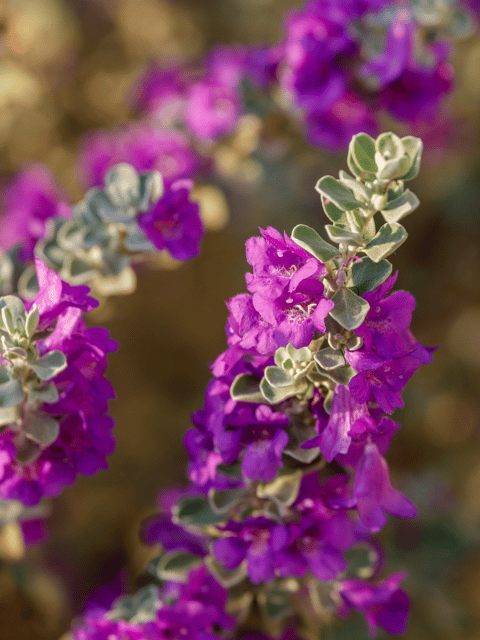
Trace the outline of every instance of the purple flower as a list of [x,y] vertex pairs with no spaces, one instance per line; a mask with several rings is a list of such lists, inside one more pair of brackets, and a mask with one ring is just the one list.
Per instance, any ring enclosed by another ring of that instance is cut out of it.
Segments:
[[199,536],[187,531],[180,526],[173,523],[167,515],[161,514],[156,514],[151,516],[143,521],[140,536],[143,543],[149,545],[153,545],[161,543],[163,548],[166,552],[172,551],[183,550],[196,555],[202,556],[206,555],[205,546],[205,541]]
[[219,584],[215,580],[203,565],[190,572],[187,583],[177,588],[177,600],[171,605],[161,605],[154,620],[145,624],[143,630],[145,640],[183,640],[187,638],[194,640],[216,640],[220,637],[213,632],[213,628],[230,629],[234,626],[234,619],[225,613],[225,608],[227,600],[227,591]]
[[[114,608],[112,612],[95,611],[88,614],[84,625],[73,630],[74,640],[112,640],[113,638],[121,640],[184,640],[188,638],[194,640],[219,640],[219,636],[213,632],[214,627],[220,629],[231,629],[234,625],[234,619],[224,611],[227,601],[227,592],[211,575],[203,565],[190,572],[186,584],[167,583],[162,592],[157,590],[159,598],[163,596],[171,602],[168,604],[160,602],[153,621],[149,610],[147,620],[133,624],[124,620],[110,620],[112,613],[117,617],[118,613]],[[140,608],[138,618],[143,616]]]
[[133,88],[131,100],[133,108],[138,111],[147,113],[152,115],[156,124],[165,127],[170,126],[183,119],[183,115],[185,103],[186,73],[183,69],[163,69],[154,63],[149,65],[140,79]]
[[363,523],[372,531],[379,531],[384,525],[386,521],[385,512],[398,517],[412,518],[416,516],[416,507],[411,501],[398,491],[392,488],[390,481],[387,463],[378,450],[376,444],[367,444],[356,470],[352,496],[356,501],[358,513]]
[[347,454],[337,454],[336,461],[342,466],[347,465],[351,467],[356,467],[363,453],[366,441],[370,441],[377,445],[378,449],[382,455],[386,453],[389,447],[392,438],[401,425],[387,416],[383,415],[383,411],[379,408],[373,408],[369,410],[372,421],[360,421],[356,422],[355,428],[351,434],[351,442]]
[[374,78],[379,89],[389,85],[400,77],[408,67],[413,55],[413,41],[415,33],[415,24],[408,9],[402,8],[397,11],[394,19],[391,23],[386,38],[384,51],[379,55],[370,59],[362,68],[361,73],[366,77],[370,76]]
[[363,298],[370,304],[370,309],[363,324],[355,330],[355,333],[363,339],[363,348],[368,352],[374,352],[383,358],[390,359],[410,352],[415,345],[415,342],[409,331],[413,311],[415,307],[415,300],[412,295],[404,291],[398,291],[387,297],[397,278],[397,274],[388,279],[373,291],[364,294]]
[[249,52],[245,48],[236,46],[232,47],[220,46],[222,47],[214,47],[209,53],[206,60],[206,77],[215,81],[227,87],[238,88],[244,75]]
[[250,480],[258,479],[268,483],[276,477],[279,467],[283,466],[281,460],[282,453],[290,440],[285,430],[289,423],[288,415],[278,412],[274,412],[268,405],[259,405],[254,410],[248,405],[244,406],[242,411],[242,403],[238,403],[239,410],[226,417],[224,432],[215,436],[215,442],[227,463],[235,461],[243,449],[243,456],[241,465],[242,475]]
[[216,559],[228,570],[235,570],[245,559],[249,578],[255,584],[272,581],[275,577],[275,571],[279,565],[279,551],[286,546],[288,539],[288,532],[285,525],[276,523],[263,517],[250,517],[241,522],[232,522],[222,529],[231,534],[216,540],[213,545],[213,552]]
[[255,308],[250,294],[240,294],[235,296],[227,303],[227,307],[230,313],[227,323],[226,332],[229,345],[233,346],[238,345],[246,353],[257,353],[263,355],[273,355],[278,345],[274,336],[274,328],[263,319]]
[[[82,311],[92,309],[98,303],[88,296],[88,288],[83,286],[71,286],[61,281],[58,275],[48,269],[38,258],[36,264],[40,290],[34,300],[40,312],[39,330],[48,335],[38,340],[36,346],[41,355],[54,349],[61,351],[66,356],[67,366],[51,380],[58,391],[58,400],[53,403],[44,403],[41,410],[60,422],[59,434],[56,440],[48,446],[30,451],[33,445],[22,432],[7,426],[0,437],[0,496],[5,499],[17,499],[27,506],[33,506],[38,503],[43,495],[52,496],[59,494],[64,487],[73,483],[77,473],[90,475],[107,466],[105,458],[115,449],[112,435],[113,419],[105,415],[108,409],[108,399],[114,397],[113,389],[103,375],[107,364],[106,354],[117,349],[117,343],[109,338],[106,329],[93,327],[85,328],[81,319]],[[20,456],[27,459],[19,463]]]
[[[86,312],[90,311],[98,306],[98,301],[88,295],[90,289],[86,286],[72,286],[61,280],[60,276],[56,273],[48,268],[41,259],[35,258],[35,265],[39,287],[39,291],[33,300],[33,304],[36,304],[40,315],[39,330],[46,328],[59,318],[62,313],[68,309],[78,309]],[[59,323],[56,328],[58,333],[52,335],[44,344],[47,348],[54,348],[50,346],[57,337],[59,331],[64,323]]]
[[380,91],[379,98],[379,105],[400,120],[406,121],[414,124],[431,119],[435,116],[440,100],[452,89],[454,72],[452,65],[447,61],[448,47],[442,43],[435,43],[429,47],[431,55],[436,59],[432,67],[411,66],[404,71],[399,78]]
[[189,180],[178,180],[167,186],[161,198],[145,213],[140,214],[137,219],[138,225],[158,250],[167,249],[172,256],[179,260],[187,260],[196,256],[200,251],[199,247],[204,231],[200,216],[198,204],[190,199],[190,192],[193,185]]
[[446,61],[450,49],[445,43],[437,42],[429,46],[429,52],[434,61],[428,66],[422,66],[416,63],[415,56],[416,25],[409,10],[401,7],[397,12],[387,34],[384,51],[380,55],[373,58],[364,65],[361,72],[366,77],[373,78],[380,92],[380,104],[397,118],[413,122],[432,118],[435,114],[440,98],[451,89],[453,73],[451,66]]
[[[347,485],[349,478],[345,475],[336,475],[322,483],[316,472],[303,476],[297,499],[291,508],[296,517],[294,522],[289,525],[289,539],[288,546],[279,552],[280,562],[279,574],[286,576],[290,575],[303,576],[308,568],[319,580],[334,580],[338,574],[346,569],[346,563],[342,553],[351,547],[358,541],[359,535],[353,520],[348,517],[346,509],[351,507]],[[345,507],[339,504],[342,500],[347,503]]]
[[325,109],[345,90],[345,82],[341,70],[335,63],[335,59],[339,54],[350,55],[355,51],[355,45],[347,28],[352,18],[342,8],[341,3],[330,3],[314,0],[298,12],[293,13],[287,18],[286,27],[287,33],[284,48],[285,71],[281,81],[285,87],[293,90],[299,104]]
[[204,626],[204,621],[200,615],[189,615],[186,611],[170,607],[161,607],[158,611],[155,621],[146,623],[143,628],[142,640],[183,640],[186,638],[193,640],[219,640],[219,636]]
[[91,133],[83,139],[80,154],[80,172],[83,182],[87,187],[104,186],[104,177],[111,167],[121,162],[130,163],[138,172],[157,170],[162,174],[165,183],[171,183],[180,178],[191,178],[197,169],[198,159],[193,151],[187,138],[179,131],[157,129],[147,125],[129,125],[108,131],[98,131]]
[[246,75],[255,85],[266,89],[276,79],[279,66],[283,58],[284,50],[283,45],[278,45],[271,47],[261,46],[252,48],[248,52],[246,66]]
[[189,475],[192,481],[202,486],[210,486],[210,483],[225,483],[225,479],[218,475],[217,468],[220,463],[231,464],[241,458],[241,468],[243,476],[250,479],[260,479],[266,482],[273,480],[282,464],[282,454],[290,438],[285,430],[290,421],[286,414],[274,411],[268,406],[235,401],[230,396],[230,387],[236,375],[242,373],[253,375],[262,374],[265,358],[259,367],[254,362],[240,360],[227,374],[210,382],[207,389],[205,408],[192,416],[196,429],[188,431],[185,438],[185,444],[191,460]]
[[134,625],[122,620],[117,620],[113,621],[101,616],[100,618],[86,618],[84,626],[73,629],[73,636],[74,640],[111,640],[112,638],[126,640],[144,640],[145,636],[140,625]]
[[327,148],[333,151],[339,151],[346,147],[353,135],[363,132],[375,137],[378,128],[375,120],[372,116],[372,107],[349,88],[326,107],[322,105],[308,110],[305,117],[306,134],[309,141],[316,145]]
[[212,141],[232,132],[236,125],[240,114],[240,97],[238,92],[235,88],[207,78],[194,83],[189,87],[186,97],[185,121],[186,125],[196,137],[202,140]]
[[250,238],[247,242],[247,261],[253,266],[253,274],[247,274],[247,288],[253,295],[252,304],[264,321],[275,329],[275,338],[279,346],[284,346],[290,342],[297,348],[309,345],[316,330],[323,334],[325,330],[325,318],[333,307],[333,302],[322,297],[324,289],[321,279],[326,273],[325,265],[296,245],[286,234],[284,236],[269,226],[265,231],[261,229],[262,237]]
[[220,489],[225,489],[231,486],[231,482],[224,478],[219,477],[217,467],[224,462],[221,454],[214,450],[213,435],[205,430],[201,424],[194,429],[190,429],[185,435],[184,440],[184,444],[190,459],[188,470],[188,477],[194,484],[207,490],[210,488]]
[[327,423],[320,435],[304,444],[302,448],[310,448],[319,446],[322,454],[329,463],[339,454],[347,454],[353,437],[358,431],[363,432],[369,427],[373,427],[375,423],[371,417],[366,404],[357,404],[351,395],[349,388],[343,385],[337,385],[334,390],[333,398],[330,415]]
[[[347,568],[347,563],[340,552],[350,547],[353,543],[351,530],[347,516],[334,514],[331,518],[327,518],[322,521],[313,522],[305,517],[297,524],[289,524],[289,540],[287,548],[279,552],[279,574],[286,577],[292,575],[300,577],[306,573],[307,569],[319,580],[323,581],[334,580],[339,574]],[[342,546],[346,540],[347,546]]]
[[27,165],[4,189],[2,200],[2,214],[0,220],[0,249],[9,250],[13,245],[21,243],[18,254],[19,260],[26,261],[32,259],[34,247],[37,241],[44,237],[46,221],[54,217],[71,217],[71,210],[65,201],[66,197],[56,182],[53,176],[46,166],[38,163]]
[[376,636],[379,627],[392,634],[400,635],[406,632],[410,604],[408,597],[404,591],[399,589],[399,585],[405,578],[405,574],[397,573],[390,576],[385,580],[378,584],[360,580],[346,580],[341,582],[339,592],[345,604],[338,613],[344,617],[353,609],[357,609],[364,614],[372,637]]
[[215,580],[206,567],[202,565],[190,572],[187,583],[181,586],[178,600],[175,605],[176,609],[183,610],[188,614],[193,616],[198,620],[201,615],[204,627],[210,627],[216,625],[225,629],[232,629],[235,623],[233,618],[225,613],[225,609],[227,604],[228,592]]
[[403,401],[399,393],[404,387],[415,371],[422,365],[432,361],[432,352],[418,343],[407,356],[386,360],[373,354],[369,354],[362,350],[352,352],[346,351],[345,356],[350,365],[359,373],[350,380],[349,387],[352,396],[360,404],[370,401],[375,401],[385,411],[390,414],[397,408],[403,407]]

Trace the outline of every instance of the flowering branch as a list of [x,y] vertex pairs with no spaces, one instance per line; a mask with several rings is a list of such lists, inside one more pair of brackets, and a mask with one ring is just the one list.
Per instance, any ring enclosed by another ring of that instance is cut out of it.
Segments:
[[[379,626],[392,633],[403,633],[407,623],[409,600],[399,586],[405,575],[396,573],[378,582],[382,561],[380,549],[371,536],[385,526],[386,514],[410,518],[416,515],[415,505],[391,485],[385,454],[398,425],[388,415],[403,404],[400,393],[417,368],[431,361],[433,352],[416,341],[409,329],[415,301],[407,292],[390,293],[396,279],[387,259],[406,238],[406,231],[398,221],[417,207],[417,199],[403,184],[419,172],[422,141],[384,133],[375,140],[362,133],[352,138],[347,161],[353,176],[341,172],[338,180],[328,175],[317,183],[323,207],[332,224],[325,226],[332,245],[310,228],[299,224],[289,237],[269,228],[247,242],[247,259],[254,271],[246,275],[248,292],[230,299],[227,329],[228,349],[211,365],[215,377],[208,386],[204,408],[193,416],[194,427],[185,436],[191,484],[178,502],[144,524],[143,541],[163,544],[163,552],[147,569],[157,583],[129,599],[120,600],[108,614],[91,620],[74,632],[76,640],[108,637],[116,624],[126,638],[190,638],[248,637],[247,628],[292,639],[311,634],[354,609],[362,611],[373,635]],[[206,594],[212,584],[219,596],[206,602],[196,591],[200,579]],[[385,222],[377,229],[374,216],[379,211]],[[187,603],[194,589],[196,606]],[[219,619],[224,609],[230,617]]]

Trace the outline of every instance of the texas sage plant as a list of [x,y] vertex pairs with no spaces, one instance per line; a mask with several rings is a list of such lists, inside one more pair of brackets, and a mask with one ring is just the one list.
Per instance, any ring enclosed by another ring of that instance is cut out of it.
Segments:
[[165,251],[178,260],[187,260],[198,254],[203,231],[198,204],[189,198],[192,185],[188,180],[164,181],[158,172],[137,173],[129,164],[118,164],[107,172],[104,188],[91,189],[80,202],[72,206],[63,200],[51,176],[40,166],[31,166],[17,177],[5,194],[11,205],[4,223],[3,241],[9,244],[9,251],[0,255],[1,291],[8,294],[0,298],[0,528],[5,527],[23,543],[36,542],[44,536],[42,498],[56,496],[67,486],[73,484],[79,474],[88,476],[107,468],[106,458],[116,448],[112,432],[114,421],[107,413],[109,400],[116,394],[104,374],[107,364],[107,354],[118,347],[105,328],[84,325],[84,314],[100,304],[89,292],[100,298],[129,293],[135,289],[136,274],[153,253]]
[[75,640],[106,640],[110,638],[161,640],[238,638],[244,640],[272,636],[283,639],[320,638],[336,616],[345,617],[354,609],[363,613],[372,636],[380,628],[398,635],[406,631],[410,601],[401,586],[405,573],[384,574],[382,549],[373,536],[384,527],[388,515],[411,518],[416,516],[415,504],[392,486],[385,455],[399,424],[389,416],[403,405],[401,393],[414,371],[432,360],[432,350],[417,342],[409,329],[415,304],[414,296],[404,291],[392,291],[397,277],[387,259],[405,240],[408,234],[399,221],[418,206],[417,197],[403,185],[418,174],[422,149],[420,139],[384,133],[375,140],[362,132],[351,139],[348,155],[349,173],[320,178],[316,186],[330,224],[325,227],[330,243],[309,226],[297,225],[289,236],[270,227],[246,242],[247,260],[253,270],[246,274],[247,291],[228,301],[227,348],[212,365],[213,378],[207,389],[204,407],[192,416],[194,426],[185,434],[190,485],[183,492],[168,492],[162,497],[163,511],[143,523],[142,538],[147,544],[161,543],[162,553],[147,566],[152,582],[132,596],[120,597],[109,611],[94,610],[71,632]]

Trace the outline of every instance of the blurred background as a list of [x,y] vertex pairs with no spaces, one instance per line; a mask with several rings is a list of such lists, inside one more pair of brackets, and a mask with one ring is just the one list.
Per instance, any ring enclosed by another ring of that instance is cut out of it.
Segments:
[[[0,541],[0,639],[54,640],[62,636],[91,599],[102,601],[101,585],[134,590],[153,551],[140,545],[137,537],[140,520],[153,511],[160,489],[185,483],[186,456],[181,442],[192,412],[202,407],[204,390],[210,376],[208,366],[225,347],[226,300],[245,289],[244,241],[260,227],[271,225],[289,232],[299,221],[321,229],[325,221],[314,185],[319,177],[345,168],[345,155],[333,156],[307,145],[298,132],[290,131],[283,120],[270,120],[261,128],[255,117],[215,151],[216,178],[196,188],[207,228],[201,257],[182,265],[162,258],[139,275],[137,291],[128,297],[110,299],[91,315],[92,323],[105,325],[121,346],[111,357],[108,375],[119,397],[110,407],[116,422],[117,447],[108,471],[80,480],[51,503],[47,541],[22,553],[3,531]],[[411,291],[418,301],[412,328],[417,338],[428,346],[440,345],[433,363],[418,372],[405,390],[405,409],[395,415],[403,424],[388,455],[396,485],[419,505],[418,520],[391,522],[381,536],[388,548],[391,570],[406,568],[414,609],[407,639],[476,640],[480,637],[480,353],[480,40],[478,33],[455,48],[456,87],[444,104],[442,119],[415,132],[423,137],[426,147],[421,173],[412,186],[422,205],[405,223],[410,239],[392,259],[400,273],[397,287]],[[133,117],[130,106],[131,88],[150,60],[159,59],[165,66],[199,60],[214,45],[276,43],[282,36],[284,12],[302,3],[285,0],[0,0],[0,178],[5,182],[30,160],[44,162],[75,202],[82,193],[76,166],[79,141],[90,129],[109,128]],[[331,630],[325,638],[361,640],[366,634],[354,619],[350,626]],[[382,128],[404,135],[411,132],[386,119]]]

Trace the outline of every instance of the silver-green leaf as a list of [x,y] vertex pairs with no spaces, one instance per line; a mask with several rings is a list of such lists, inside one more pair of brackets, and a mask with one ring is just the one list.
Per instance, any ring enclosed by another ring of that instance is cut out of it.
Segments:
[[31,365],[31,367],[41,380],[49,380],[66,368],[67,364],[65,356],[62,352],[56,350],[47,353],[36,361],[36,363]]
[[346,363],[345,358],[341,350],[328,347],[327,348],[321,349],[315,354],[315,361],[319,364],[322,369],[327,370],[335,369],[339,367],[345,366]]
[[392,270],[392,265],[386,260],[382,260],[376,264],[370,257],[364,256],[361,261],[353,264],[351,271],[352,284],[356,287],[358,295],[362,295],[367,292],[373,290],[387,278],[388,278]]
[[357,246],[361,246],[364,244],[360,234],[352,230],[347,228],[343,228],[339,226],[331,225],[324,225],[327,233],[332,241],[339,243]]
[[368,312],[370,307],[369,303],[361,298],[348,288],[343,287],[331,298],[335,305],[329,315],[346,329],[353,330],[360,326],[364,320]]
[[344,211],[349,211],[362,206],[362,203],[357,200],[351,190],[349,189],[338,180],[331,176],[323,176],[317,183],[315,188],[319,193],[332,202],[339,208]]
[[401,196],[389,202],[382,208],[381,212],[386,222],[397,222],[401,219],[415,210],[419,206],[420,202],[416,195],[408,189],[407,189]]
[[340,251],[337,248],[323,240],[315,230],[305,225],[300,224],[295,227],[292,232],[291,237],[297,244],[319,260],[324,263],[338,256]]
[[374,262],[378,263],[396,250],[406,239],[408,235],[404,227],[398,223],[392,222],[394,223],[387,223],[381,227],[373,239],[366,247],[365,252]]
[[18,380],[12,378],[4,367],[0,367],[0,407],[4,408],[13,407],[22,402],[25,394]]
[[352,137],[349,147],[349,154],[352,154],[356,165],[361,169],[366,172],[375,174],[377,170],[377,166],[375,160],[375,140],[365,133],[360,133]]
[[269,366],[265,368],[264,375],[270,385],[275,388],[281,388],[291,386],[294,382],[294,378],[290,373],[279,367],[273,366]]
[[47,447],[53,443],[58,438],[59,432],[59,422],[56,420],[45,414],[27,414],[23,424],[24,431],[27,436],[42,447]]
[[246,402],[259,403],[265,401],[260,391],[260,380],[255,376],[248,374],[240,374],[235,377],[230,389],[230,394],[233,400]]

